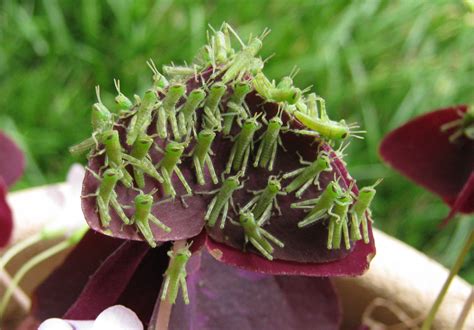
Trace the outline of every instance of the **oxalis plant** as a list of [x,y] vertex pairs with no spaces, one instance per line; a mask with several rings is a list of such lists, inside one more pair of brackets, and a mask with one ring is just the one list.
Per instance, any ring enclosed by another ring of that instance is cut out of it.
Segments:
[[[340,313],[335,293],[326,276],[357,276],[367,270],[375,251],[372,233],[370,207],[378,181],[360,190],[346,169],[343,157],[345,148],[351,139],[361,137],[357,125],[329,118],[323,97],[293,85],[294,71],[277,82],[263,74],[265,61],[258,56],[269,30],[244,42],[227,23],[218,30],[209,31],[207,44],[202,48],[190,65],[168,65],[160,72],[152,60],[147,62],[152,72],[152,86],[141,95],[127,97],[116,79],[117,94],[114,105],[103,104],[97,87],[97,101],[92,107],[92,135],[70,149],[75,154],[87,153],[88,163],[82,191],[82,210],[91,229],[65,261],[37,290],[34,316],[38,320],[56,316],[72,319],[94,319],[104,308],[120,303],[132,308],[150,329],[219,328],[261,327],[334,329],[339,327]],[[61,289],[61,285],[68,285],[68,293]]]

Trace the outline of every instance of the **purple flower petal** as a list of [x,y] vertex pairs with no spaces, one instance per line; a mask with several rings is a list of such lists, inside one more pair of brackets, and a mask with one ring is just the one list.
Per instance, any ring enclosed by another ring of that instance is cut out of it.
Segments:
[[0,161],[0,175],[4,180],[7,186],[10,186],[17,181],[22,174],[24,170],[25,163],[23,153],[13,141],[7,136],[4,133],[0,132],[0,159],[3,161]]
[[80,294],[90,277],[109,255],[115,251],[124,241],[115,239],[89,231],[68,256],[65,261],[34,291],[32,313],[36,319],[41,320],[54,317],[62,317],[67,310],[74,302]]
[[116,304],[116,302],[127,286],[134,274],[140,263],[151,247],[142,242],[126,241],[108,257],[91,277],[78,298],[65,314],[63,318],[78,320],[87,320],[94,319],[106,308]]
[[[455,203],[459,194],[465,185],[474,169],[474,141],[461,138],[454,142],[450,142],[449,138],[453,130],[444,132],[440,129],[443,125],[459,119],[459,112],[466,112],[468,107],[461,106],[442,109],[422,115],[412,120],[388,134],[382,142],[379,153],[388,164],[418,184],[438,195],[452,207]],[[473,203],[461,205],[458,210],[462,212],[471,212]]]
[[172,310],[169,329],[210,329],[317,329],[326,330],[339,328],[341,319],[341,310],[335,291],[329,279],[321,278],[274,276],[257,274],[221,264],[203,250],[202,255],[196,254],[191,258],[201,258],[200,267],[193,272],[188,272],[187,282],[190,299],[190,305],[185,305],[179,296]]
[[13,222],[12,213],[6,199],[7,187],[1,176],[0,179],[0,248],[6,246],[10,239],[12,233],[13,227]]

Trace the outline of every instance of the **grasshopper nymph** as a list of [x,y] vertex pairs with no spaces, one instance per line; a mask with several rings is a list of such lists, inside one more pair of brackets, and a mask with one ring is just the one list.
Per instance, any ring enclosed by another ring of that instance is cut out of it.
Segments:
[[241,130],[235,138],[234,143],[232,147],[229,159],[226,166],[225,173],[230,173],[231,169],[235,171],[241,171],[243,176],[245,174],[250,153],[254,146],[253,141],[254,136],[257,130],[260,129],[261,125],[258,121],[259,114],[253,117],[248,119],[244,122]]
[[371,186],[364,187],[360,189],[358,196],[356,201],[350,210],[351,218],[351,238],[354,240],[359,240],[362,238],[359,229],[359,228],[362,223],[363,236],[365,244],[369,243],[367,212],[370,216],[370,211],[369,207],[376,193],[375,187],[383,180],[379,179]]
[[105,164],[107,166],[118,169],[122,174],[121,181],[127,188],[132,187],[133,179],[126,169],[124,161],[122,147],[119,138],[119,134],[117,130],[110,130],[102,133],[102,142],[105,146],[106,159]]
[[167,91],[167,93],[162,102],[162,106],[158,110],[158,116],[156,126],[156,130],[159,136],[159,137],[163,139],[167,137],[167,124],[169,120],[171,127],[175,139],[179,140],[181,136],[178,126],[177,118],[176,113],[176,105],[180,99],[184,94],[186,90],[185,85],[180,83],[175,83],[170,85]]
[[164,181],[160,174],[157,171],[152,163],[148,153],[150,148],[153,144],[153,140],[150,136],[146,135],[142,135],[136,139],[132,147],[130,155],[126,154],[123,154],[123,158],[126,162],[130,163],[133,167],[133,172],[135,181],[137,185],[140,189],[143,189],[145,185],[144,172],[161,183]]
[[296,197],[300,198],[309,186],[313,183],[319,187],[319,177],[322,172],[327,171],[327,172],[332,171],[331,162],[330,158],[325,152],[321,152],[317,158],[317,159],[312,162],[308,162],[303,160],[303,158],[299,154],[300,163],[307,166],[285,174],[283,176],[284,179],[288,178],[295,177],[291,182],[285,189],[286,192],[290,193],[296,190]]
[[214,184],[218,184],[218,178],[215,172],[211,157],[210,156],[212,153],[211,146],[214,139],[216,135],[212,130],[204,129],[198,133],[196,140],[196,145],[192,153],[193,161],[196,173],[198,184],[203,185],[205,184],[204,175],[203,171],[204,171],[206,165],[208,169],[212,180]]
[[319,197],[315,199],[311,199],[296,203],[291,203],[291,208],[306,208],[310,209],[309,213],[298,223],[298,227],[301,228],[308,226],[318,221],[327,216],[332,209],[337,198],[342,194],[342,190],[339,185],[336,181],[331,181],[326,187],[323,192]]
[[97,193],[80,197],[85,198],[95,196],[97,205],[97,206],[102,227],[107,228],[112,220],[109,211],[109,207],[112,206],[112,207],[123,222],[127,225],[131,223],[130,219],[127,217],[117,199],[117,195],[114,191],[117,183],[122,177],[122,173],[119,169],[109,168],[104,171],[102,178],[90,169],[86,167],[86,168],[100,183]]
[[143,236],[150,246],[154,248],[156,245],[150,226],[149,221],[153,222],[155,224],[165,232],[169,232],[172,230],[164,224],[151,213],[151,210],[153,206],[153,196],[150,194],[146,194],[140,193],[135,197],[134,202],[135,206],[135,210],[134,214],[132,218],[132,222],[136,225]]
[[164,153],[164,156],[156,166],[157,169],[159,169],[164,180],[163,187],[164,191],[164,195],[170,195],[175,198],[176,192],[172,184],[172,177],[174,173],[175,173],[185,188],[188,194],[192,194],[192,190],[188,184],[185,178],[177,165],[181,163],[180,159],[183,153],[185,147],[185,143],[179,143],[174,141],[170,141],[166,146],[164,151],[159,150]]
[[222,116],[221,116],[219,104],[223,96],[227,89],[227,86],[221,82],[216,82],[210,87],[209,94],[206,100],[204,107],[204,118],[203,122],[204,124],[204,128],[222,130]]
[[265,29],[262,34],[258,37],[252,38],[247,46],[245,45],[239,37],[231,27],[227,25],[227,27],[234,35],[242,46],[242,50],[235,54],[233,58],[230,63],[224,66],[223,71],[226,71],[222,77],[222,82],[227,83],[234,80],[241,81],[245,73],[249,71],[254,61],[255,57],[261,49],[263,45],[262,40],[270,33],[270,29]]
[[100,96],[100,91],[99,86],[96,86],[96,93],[98,102],[93,104],[92,108],[91,121],[93,131],[92,136],[81,142],[69,148],[70,153],[74,155],[79,155],[91,149],[95,146],[97,150],[100,142],[102,133],[113,128],[113,115],[108,109],[102,102]]
[[261,227],[256,221],[253,213],[249,212],[240,213],[239,222],[242,227],[244,231],[245,239],[245,245],[249,242],[266,258],[269,260],[273,260],[272,254],[274,249],[270,242],[271,242],[283,249],[284,243],[279,240]]
[[271,217],[272,210],[274,206],[281,216],[281,211],[278,205],[277,196],[280,195],[286,195],[286,192],[281,191],[281,184],[277,177],[273,176],[270,176],[267,185],[263,190],[259,191],[255,191],[256,196],[249,201],[241,210],[241,212],[246,212],[249,208],[253,214],[255,219],[260,227],[262,225]]
[[147,129],[151,122],[152,118],[152,113],[155,108],[159,102],[155,91],[151,89],[146,91],[143,99],[141,102],[135,115],[130,122],[129,129],[127,133],[126,141],[128,145],[132,145],[139,136],[141,134],[146,134]]
[[207,222],[207,226],[213,227],[217,221],[220,214],[222,213],[222,218],[220,226],[222,230],[225,226],[229,205],[229,203],[233,204],[232,196],[235,191],[239,189],[243,188],[243,184],[240,183],[239,178],[242,175],[239,172],[237,175],[229,177],[223,181],[221,188],[217,190],[209,192],[208,194],[217,193],[210,203],[208,209],[204,218]]
[[180,132],[182,136],[189,135],[191,131],[194,126],[195,120],[195,112],[199,107],[204,99],[206,95],[204,90],[200,89],[195,89],[190,92],[185,103],[181,108],[178,114],[178,124]]
[[249,82],[245,81],[235,83],[233,87],[233,93],[227,105],[227,111],[224,116],[223,129],[223,135],[229,135],[231,131],[234,119],[234,117],[242,118],[243,119],[247,119],[247,114],[245,109],[243,105],[245,97],[251,90],[251,86]]
[[186,268],[187,263],[191,256],[191,252],[189,249],[189,245],[184,246],[176,251],[171,250],[167,253],[170,258],[169,265],[165,273],[165,278],[163,286],[162,294],[160,299],[163,301],[167,299],[170,304],[174,304],[178,295],[179,287],[181,287],[182,294],[185,305],[190,303],[187,289],[186,280],[187,275]]
[[262,120],[267,124],[267,128],[265,132],[262,136],[253,165],[255,167],[268,168],[269,171],[272,171],[276,156],[278,145],[280,145],[284,149],[280,134],[282,130],[283,123],[279,114],[269,120],[267,123],[263,117]]
[[341,244],[341,235],[343,236],[346,250],[350,250],[350,239],[348,227],[348,222],[347,217],[349,208],[353,201],[351,195],[350,191],[351,187],[349,189],[335,199],[333,208],[328,211],[329,217],[328,235],[327,244],[327,249],[339,249]]

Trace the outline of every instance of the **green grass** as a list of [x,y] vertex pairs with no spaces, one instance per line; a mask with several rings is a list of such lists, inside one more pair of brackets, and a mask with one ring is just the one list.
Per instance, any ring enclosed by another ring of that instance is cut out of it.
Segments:
[[[472,229],[472,218],[456,222],[441,231],[435,226],[448,211],[447,207],[437,198],[419,188],[381,164],[376,150],[383,135],[414,116],[439,107],[474,101],[474,14],[469,14],[460,1],[308,1],[214,1],[210,4],[199,1],[163,1],[93,0],[71,1],[46,0],[42,1],[5,1],[0,4],[0,126],[20,142],[28,157],[28,166],[25,176],[16,189],[63,180],[70,164],[84,159],[75,159],[68,154],[67,148],[90,134],[90,105],[94,100],[94,85],[101,84],[103,101],[111,102],[114,95],[113,78],[120,78],[123,91],[127,94],[142,92],[150,83],[151,75],[144,62],[152,57],[158,65],[189,60],[204,42],[207,24],[218,26],[224,21],[231,23],[244,36],[270,27],[273,31],[265,41],[263,56],[275,55],[266,65],[266,72],[275,79],[285,75],[296,65],[301,69],[295,83],[303,87],[313,85],[316,91],[326,99],[330,116],[359,122],[368,132],[364,141],[355,141],[350,145],[348,162],[352,174],[364,185],[379,177],[386,177],[374,204],[376,226],[401,239],[448,265],[452,263],[468,230]],[[473,254],[461,272],[464,277],[474,283],[474,259]]]

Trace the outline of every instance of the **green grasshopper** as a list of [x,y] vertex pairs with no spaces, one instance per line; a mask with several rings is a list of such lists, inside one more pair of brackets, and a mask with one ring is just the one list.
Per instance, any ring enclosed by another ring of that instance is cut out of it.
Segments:
[[302,91],[298,88],[294,87],[292,83],[292,79],[290,77],[286,77],[280,84],[276,85],[275,86],[275,82],[270,82],[266,76],[262,72],[258,72],[255,77],[253,81],[253,85],[256,91],[263,97],[268,101],[279,102],[285,102],[292,105],[298,102],[302,95]]
[[310,209],[309,213],[298,223],[298,227],[301,228],[311,225],[326,217],[330,210],[331,211],[334,206],[336,199],[343,194],[341,189],[339,185],[336,181],[331,181],[326,187],[323,192],[319,197],[315,199],[311,199],[291,204],[291,208],[299,208]]
[[237,116],[243,119],[247,119],[247,114],[243,105],[246,95],[251,91],[251,87],[250,82],[244,81],[235,83],[233,87],[233,93],[227,105],[227,111],[224,118],[223,129],[224,135],[229,135],[231,131],[233,124],[234,118]]
[[164,191],[164,195],[169,195],[174,198],[176,194],[176,192],[172,184],[172,177],[175,173],[185,188],[188,194],[191,195],[192,194],[192,190],[183,175],[178,166],[181,162],[180,159],[183,153],[186,143],[179,143],[174,141],[170,141],[166,146],[164,151],[158,148],[159,151],[164,154],[163,158],[160,161],[156,166],[157,169],[159,169],[164,180],[163,187]]
[[124,153],[122,156],[125,161],[133,166],[133,171],[135,182],[139,188],[143,189],[145,185],[144,173],[152,177],[161,183],[165,182],[164,181],[160,174],[156,170],[149,156],[149,150],[153,143],[153,138],[147,135],[142,135],[136,139],[132,147],[130,155]]
[[362,223],[363,236],[365,244],[369,243],[368,226],[367,214],[371,215],[369,207],[376,193],[375,187],[382,182],[382,179],[379,179],[371,186],[364,187],[360,189],[358,196],[354,196],[354,198],[357,198],[355,203],[352,206],[350,210],[351,218],[351,238],[354,240],[358,240],[362,239],[359,228]]
[[[273,170],[274,162],[276,158],[277,149],[279,145],[284,149],[280,134],[283,129],[283,123],[281,119],[281,115],[277,114],[267,122],[264,117],[262,119],[267,126],[265,133],[261,136],[261,140],[253,165],[255,167],[268,168],[269,172]],[[288,130],[285,127],[284,130]]]
[[176,111],[176,105],[180,99],[186,92],[186,86],[181,83],[175,83],[170,85],[158,111],[158,116],[156,124],[156,130],[160,138],[164,139],[168,136],[167,129],[167,124],[169,120],[171,127],[173,135],[176,140],[179,140],[181,136],[178,126]]
[[[119,134],[117,130],[112,129],[102,133],[102,143],[104,144],[106,157],[105,163],[105,167],[109,166],[118,170],[122,172],[121,182],[128,188],[132,187],[133,179],[126,169],[123,156],[124,156],[121,144],[119,138]],[[105,151],[103,150],[96,154],[100,154]]]
[[204,107],[204,118],[203,123],[204,128],[210,129],[222,130],[222,118],[219,107],[220,102],[227,89],[227,87],[224,83],[220,82],[216,82],[211,86],[209,90],[209,94],[206,100]]
[[100,183],[99,187],[95,193],[89,195],[81,196],[81,198],[96,197],[97,208],[99,213],[99,217],[103,228],[109,227],[111,221],[111,217],[109,211],[110,205],[114,209],[119,218],[127,225],[131,223],[130,219],[127,217],[117,199],[117,195],[115,192],[116,183],[122,178],[122,173],[119,169],[109,168],[103,172],[102,178],[96,173],[87,167],[86,168]]
[[302,156],[298,154],[301,164],[306,165],[306,166],[291,172],[287,173],[283,175],[283,179],[295,177],[285,189],[286,192],[290,193],[296,190],[296,197],[300,198],[309,186],[313,183],[319,187],[319,177],[322,172],[328,172],[332,171],[330,156],[323,152],[321,152],[317,158],[312,162],[308,162],[303,160]]
[[153,86],[156,92],[163,93],[165,88],[169,86],[169,83],[165,76],[160,73],[152,59],[149,59],[146,63],[151,70],[153,74],[152,78],[153,80]]
[[261,35],[257,37],[251,39],[248,45],[245,45],[235,31],[228,25],[227,26],[228,30],[234,35],[241,45],[242,49],[233,56],[229,63],[223,66],[222,71],[225,72],[221,80],[223,83],[227,83],[231,81],[241,81],[245,73],[250,71],[255,62],[255,57],[261,49],[263,45],[263,39],[270,33],[270,29],[265,29]]
[[346,250],[350,250],[350,240],[348,226],[348,221],[347,217],[349,208],[353,201],[351,195],[351,187],[346,191],[337,197],[334,202],[334,206],[328,211],[329,217],[328,235],[327,244],[327,249],[339,249],[341,244],[341,236],[343,236]]
[[243,175],[245,174],[250,153],[251,150],[253,150],[253,139],[255,134],[258,129],[260,129],[261,125],[258,121],[259,113],[253,117],[246,120],[245,121],[240,132],[238,134],[234,139],[234,143],[232,147],[229,159],[226,166],[225,173],[230,173],[231,169],[235,171],[241,171]]
[[97,150],[100,142],[102,133],[113,128],[113,115],[109,110],[102,102],[100,96],[100,90],[99,86],[96,86],[96,93],[98,102],[94,103],[92,107],[91,121],[93,132],[91,137],[69,148],[70,153],[76,156],[81,154],[91,149],[95,146]]
[[234,209],[232,197],[233,193],[237,190],[243,188],[243,184],[240,183],[239,178],[242,174],[238,173],[237,175],[231,176],[224,180],[222,185],[219,189],[209,192],[205,193],[201,192],[201,194],[212,194],[217,193],[208,206],[208,208],[204,218],[207,222],[207,226],[213,227],[217,221],[218,217],[222,213],[220,228],[224,229],[228,211],[229,202]]
[[154,239],[153,234],[150,227],[149,220],[155,224],[165,232],[171,232],[170,228],[164,224],[151,213],[151,210],[153,206],[153,198],[152,194],[145,194],[142,192],[134,198],[135,211],[132,217],[132,223],[136,224],[139,230],[145,239],[152,248],[156,247],[156,243]]
[[452,143],[461,137],[464,136],[469,139],[474,140],[474,106],[469,106],[465,113],[459,112],[460,118],[453,121],[445,124],[441,126],[441,131],[445,132],[446,131],[455,128],[457,129],[450,135],[449,140]]
[[130,112],[133,107],[133,105],[132,101],[121,92],[120,83],[119,79],[114,79],[114,84],[117,92],[117,96],[115,98],[116,105],[120,115],[122,116],[126,115]]
[[130,122],[129,127],[126,138],[126,143],[132,146],[135,141],[141,134],[145,134],[151,122],[153,110],[159,105],[160,101],[159,102],[156,92],[152,89],[148,89],[145,93],[143,100],[141,102],[135,115]]
[[188,135],[189,136],[194,125],[195,121],[195,112],[200,106],[206,95],[204,90],[200,89],[195,89],[190,92],[184,104],[181,108],[178,114],[178,124],[180,132],[182,136]]
[[240,224],[244,231],[245,246],[249,242],[266,258],[269,260],[273,260],[273,255],[274,249],[270,242],[274,243],[276,245],[281,248],[284,248],[284,243],[279,240],[261,227],[256,221],[253,212],[241,212],[239,218],[239,223],[232,221],[232,223],[236,224]]
[[204,129],[197,134],[196,141],[196,145],[193,150],[192,155],[194,165],[198,184],[203,185],[205,184],[204,175],[203,171],[206,165],[208,169],[212,180],[214,184],[218,184],[218,178],[215,172],[211,157],[210,156],[212,153],[211,146],[214,139],[216,135],[212,130]]
[[[365,131],[358,131],[356,130],[359,126],[355,124],[347,125],[344,120],[338,122],[329,119],[327,113],[324,99],[315,96],[315,94],[310,94],[309,99],[306,104],[306,110],[303,111],[297,110],[292,113],[300,122],[306,126],[310,130],[294,130],[294,132],[301,134],[325,138],[329,140],[339,141],[351,137],[362,139],[362,137],[356,134],[361,133],[365,133]],[[320,104],[320,115],[317,106],[318,101]]]
[[197,74],[197,67],[196,65],[190,66],[184,65],[186,66],[167,65],[163,65],[163,70],[164,72],[167,77],[171,77],[171,80],[186,80],[191,76],[196,76]]
[[262,226],[271,216],[271,212],[274,206],[277,211],[279,215],[281,215],[281,211],[278,205],[277,196],[280,195],[286,195],[286,192],[281,191],[281,185],[280,181],[274,176],[270,176],[266,187],[263,190],[252,192],[257,195],[249,201],[241,210],[241,212],[245,212],[250,209],[253,214],[255,219],[257,220],[257,225]]
[[174,304],[178,294],[179,287],[181,287],[182,294],[185,304],[189,304],[189,299],[186,282],[187,273],[186,270],[186,266],[192,254],[189,249],[190,245],[186,245],[176,251],[171,250],[167,253],[170,258],[169,265],[165,273],[165,278],[162,293],[160,299],[163,301],[167,299],[170,304]]

